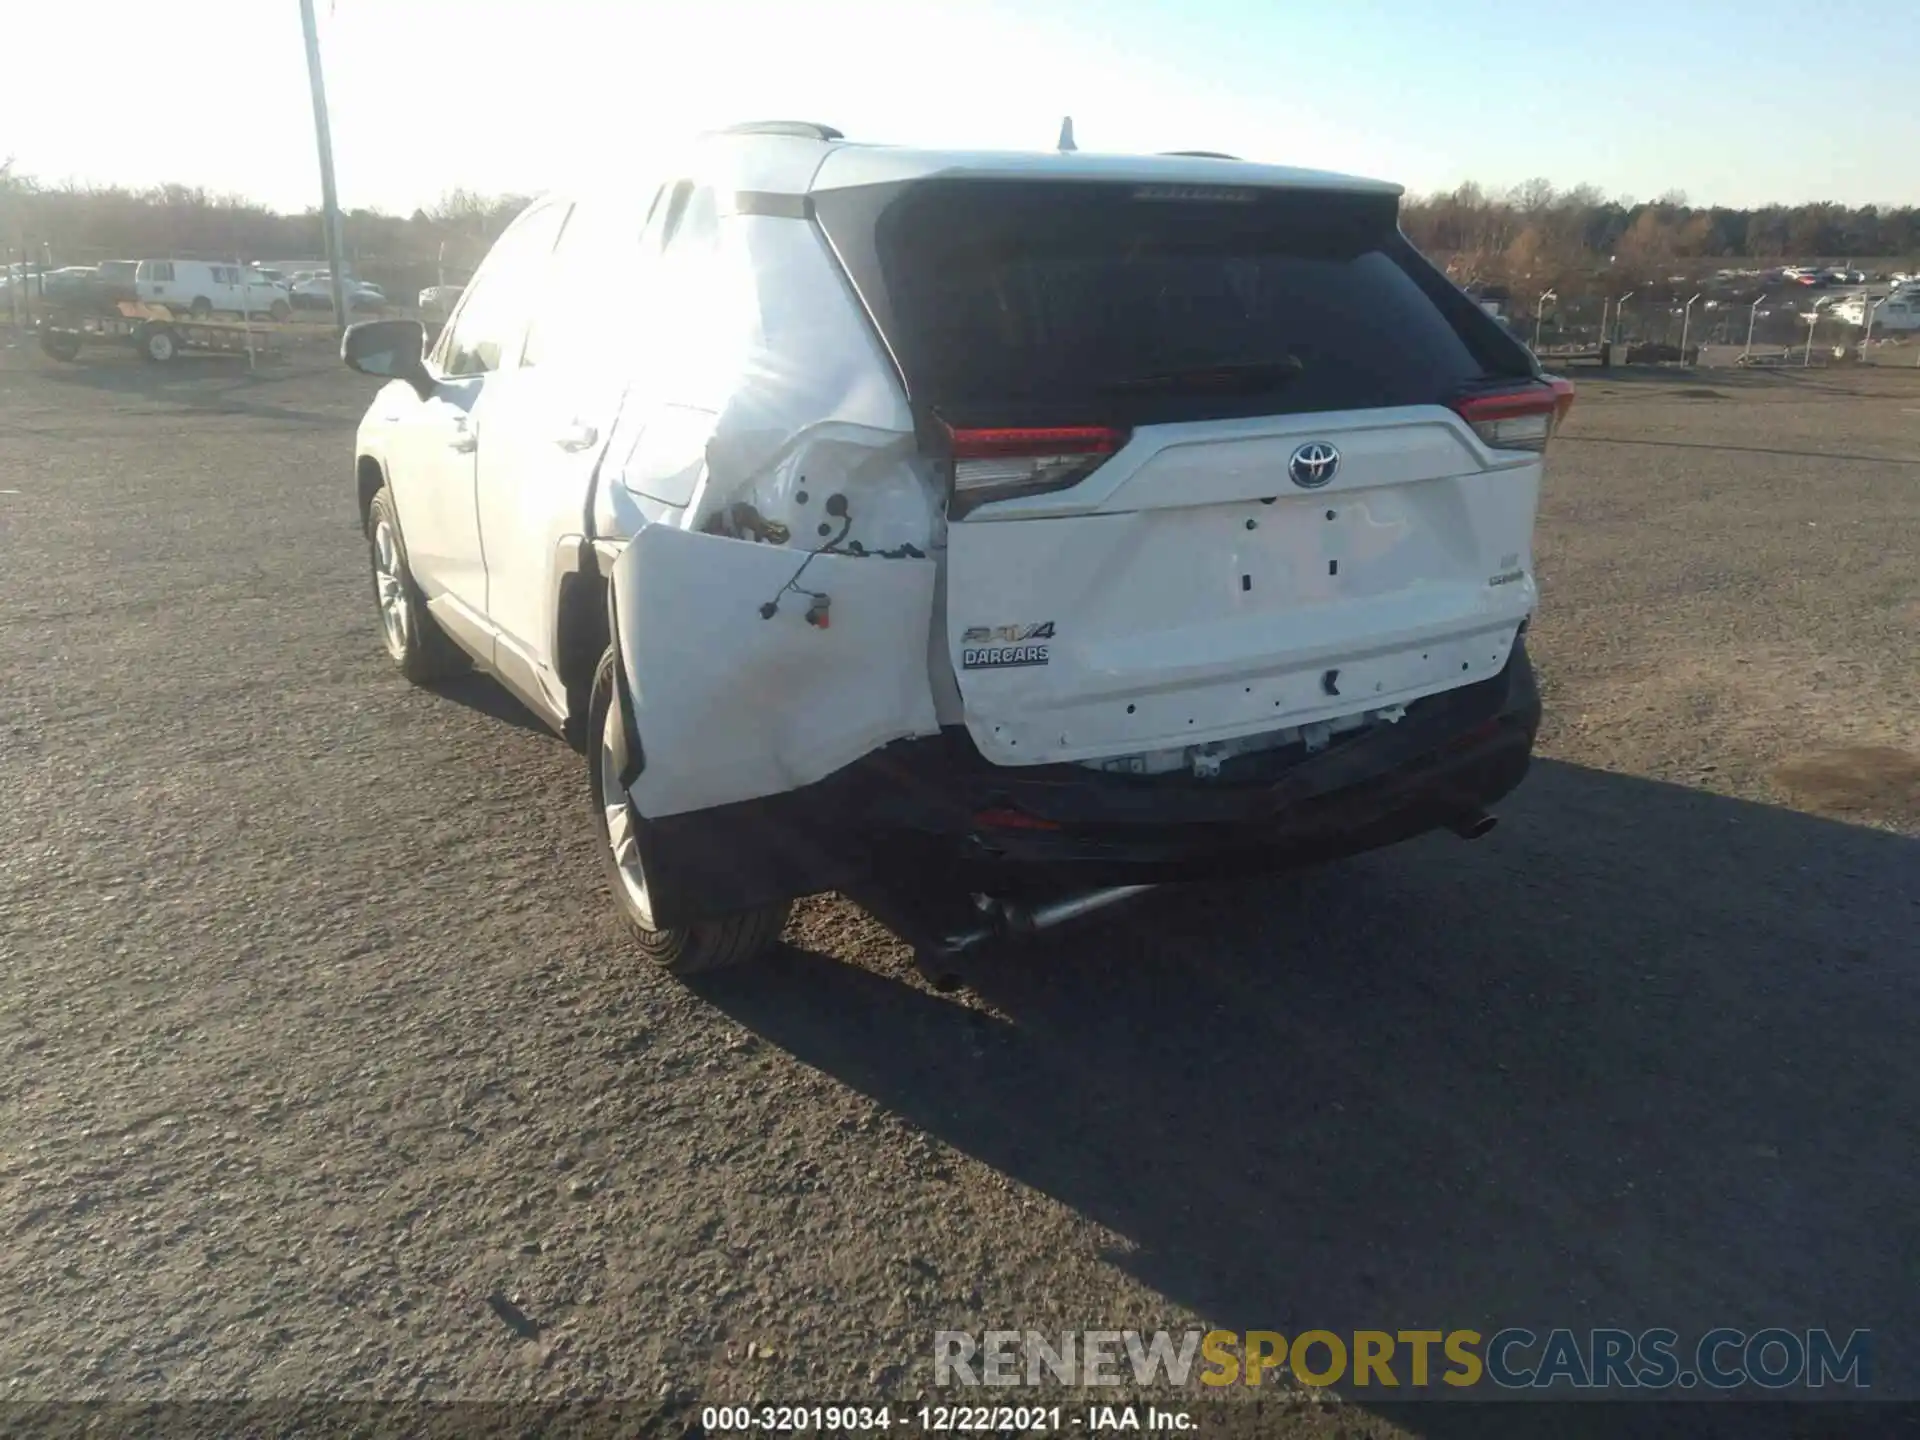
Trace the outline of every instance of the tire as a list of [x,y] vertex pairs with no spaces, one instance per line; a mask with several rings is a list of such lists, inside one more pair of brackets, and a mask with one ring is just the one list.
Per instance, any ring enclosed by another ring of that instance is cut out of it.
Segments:
[[190,304],[189,313],[196,318],[206,318],[212,314],[213,306],[207,297],[201,296],[195,298]]
[[[685,978],[746,964],[777,943],[792,910],[790,900],[684,927],[656,928],[644,900],[644,878],[630,843],[631,827],[642,822],[624,795],[610,801],[607,796],[618,783],[607,756],[605,727],[619,724],[618,711],[612,702],[616,674],[613,651],[609,648],[595,673],[588,712],[588,775],[596,829],[603,866],[618,907],[642,953],[668,973]],[[629,841],[624,866],[613,834],[614,816],[624,812]]]
[[411,575],[396,510],[389,490],[383,486],[375,495],[369,509],[367,532],[371,578],[387,654],[408,680],[422,685],[468,669],[467,657],[436,623]]
[[81,346],[81,337],[73,331],[60,329],[43,329],[40,336],[40,342],[43,352],[53,359],[70,363],[78,358]]
[[162,364],[172,363],[181,349],[179,335],[171,326],[156,323],[144,326],[137,334],[136,341],[142,359],[151,363]]
[[283,323],[290,319],[293,310],[286,300],[276,300],[271,304],[268,314],[273,321]]

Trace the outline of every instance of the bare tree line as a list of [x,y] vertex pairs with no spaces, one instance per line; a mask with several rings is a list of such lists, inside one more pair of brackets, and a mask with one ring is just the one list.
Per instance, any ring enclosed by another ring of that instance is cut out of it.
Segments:
[[[294,214],[280,213],[248,198],[175,183],[140,189],[113,185],[45,184],[18,173],[10,159],[0,164],[0,248],[58,265],[96,263],[102,259],[176,255],[263,261],[324,255],[323,229],[317,208]],[[443,262],[453,280],[463,278],[530,196],[484,194],[457,187],[406,218],[363,207],[342,215],[346,252],[359,272],[431,284]]]
[[1867,258],[1920,260],[1920,207],[1846,206],[1828,202],[1743,208],[1690,206],[1685,195],[1674,191],[1648,203],[1608,198],[1588,185],[1562,191],[1538,178],[1502,193],[1467,184],[1449,193],[1408,199],[1403,209],[1403,226],[1418,246],[1443,260],[1460,283],[1552,286],[1570,298],[1622,281],[1635,284],[1662,279],[1671,271],[1694,273],[1713,268],[1754,268],[1769,263]]
[[[1607,198],[1590,185],[1561,190],[1542,178],[1500,192],[1469,184],[1443,194],[1409,197],[1403,208],[1403,227],[1422,249],[1444,261],[1460,283],[1553,286],[1569,297],[1625,280],[1636,283],[1663,277],[1669,270],[1850,257],[1895,257],[1920,262],[1920,207],[1852,207],[1826,202],[1742,208],[1692,205],[1678,192],[1646,202]],[[257,260],[322,254],[322,234],[318,210],[285,215],[249,199],[176,183],[148,188],[42,183],[18,172],[11,158],[0,164],[0,248],[51,255],[56,264],[156,255],[199,255]],[[361,272],[430,282],[443,263],[452,279],[461,279],[529,198],[455,188],[406,218],[363,207],[343,216],[346,248]]]

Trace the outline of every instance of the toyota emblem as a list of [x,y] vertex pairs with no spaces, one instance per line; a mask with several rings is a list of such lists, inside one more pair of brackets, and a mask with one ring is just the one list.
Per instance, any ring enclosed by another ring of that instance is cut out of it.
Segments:
[[1316,441],[1300,445],[1292,454],[1288,467],[1288,473],[1293,482],[1301,488],[1316,489],[1324,486],[1334,478],[1339,468],[1340,458],[1338,450],[1329,443]]

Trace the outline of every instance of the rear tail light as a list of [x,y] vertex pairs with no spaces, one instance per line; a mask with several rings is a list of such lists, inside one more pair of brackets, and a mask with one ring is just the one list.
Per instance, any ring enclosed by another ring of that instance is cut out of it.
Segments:
[[1546,380],[1556,397],[1556,408],[1553,428],[1556,432],[1564,422],[1575,400],[1575,387],[1571,381],[1562,376],[1551,376]]
[[1572,383],[1558,376],[1546,381],[1531,383],[1524,388],[1463,397],[1452,406],[1489,448],[1541,452],[1573,403],[1574,393]]
[[1083,426],[1042,428],[956,428],[950,430],[953,465],[953,492],[950,513],[955,518],[980,505],[994,501],[1064,489],[1078,483],[1126,443],[1128,432],[1116,428]]

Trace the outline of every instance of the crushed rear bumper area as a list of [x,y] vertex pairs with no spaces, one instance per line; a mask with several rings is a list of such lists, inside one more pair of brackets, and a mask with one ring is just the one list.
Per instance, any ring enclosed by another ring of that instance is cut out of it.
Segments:
[[1527,769],[1542,709],[1523,639],[1500,676],[1410,704],[1403,719],[1343,737],[1313,755],[1296,746],[1229,760],[1218,777],[1117,775],[1074,765],[999,768],[981,758],[963,731],[891,745],[811,786],[774,797],[650,822],[643,843],[658,921],[666,926],[809,892],[912,888],[1031,896],[1074,887],[1144,884],[1274,871],[1341,858],[1470,821],[1519,784]]

